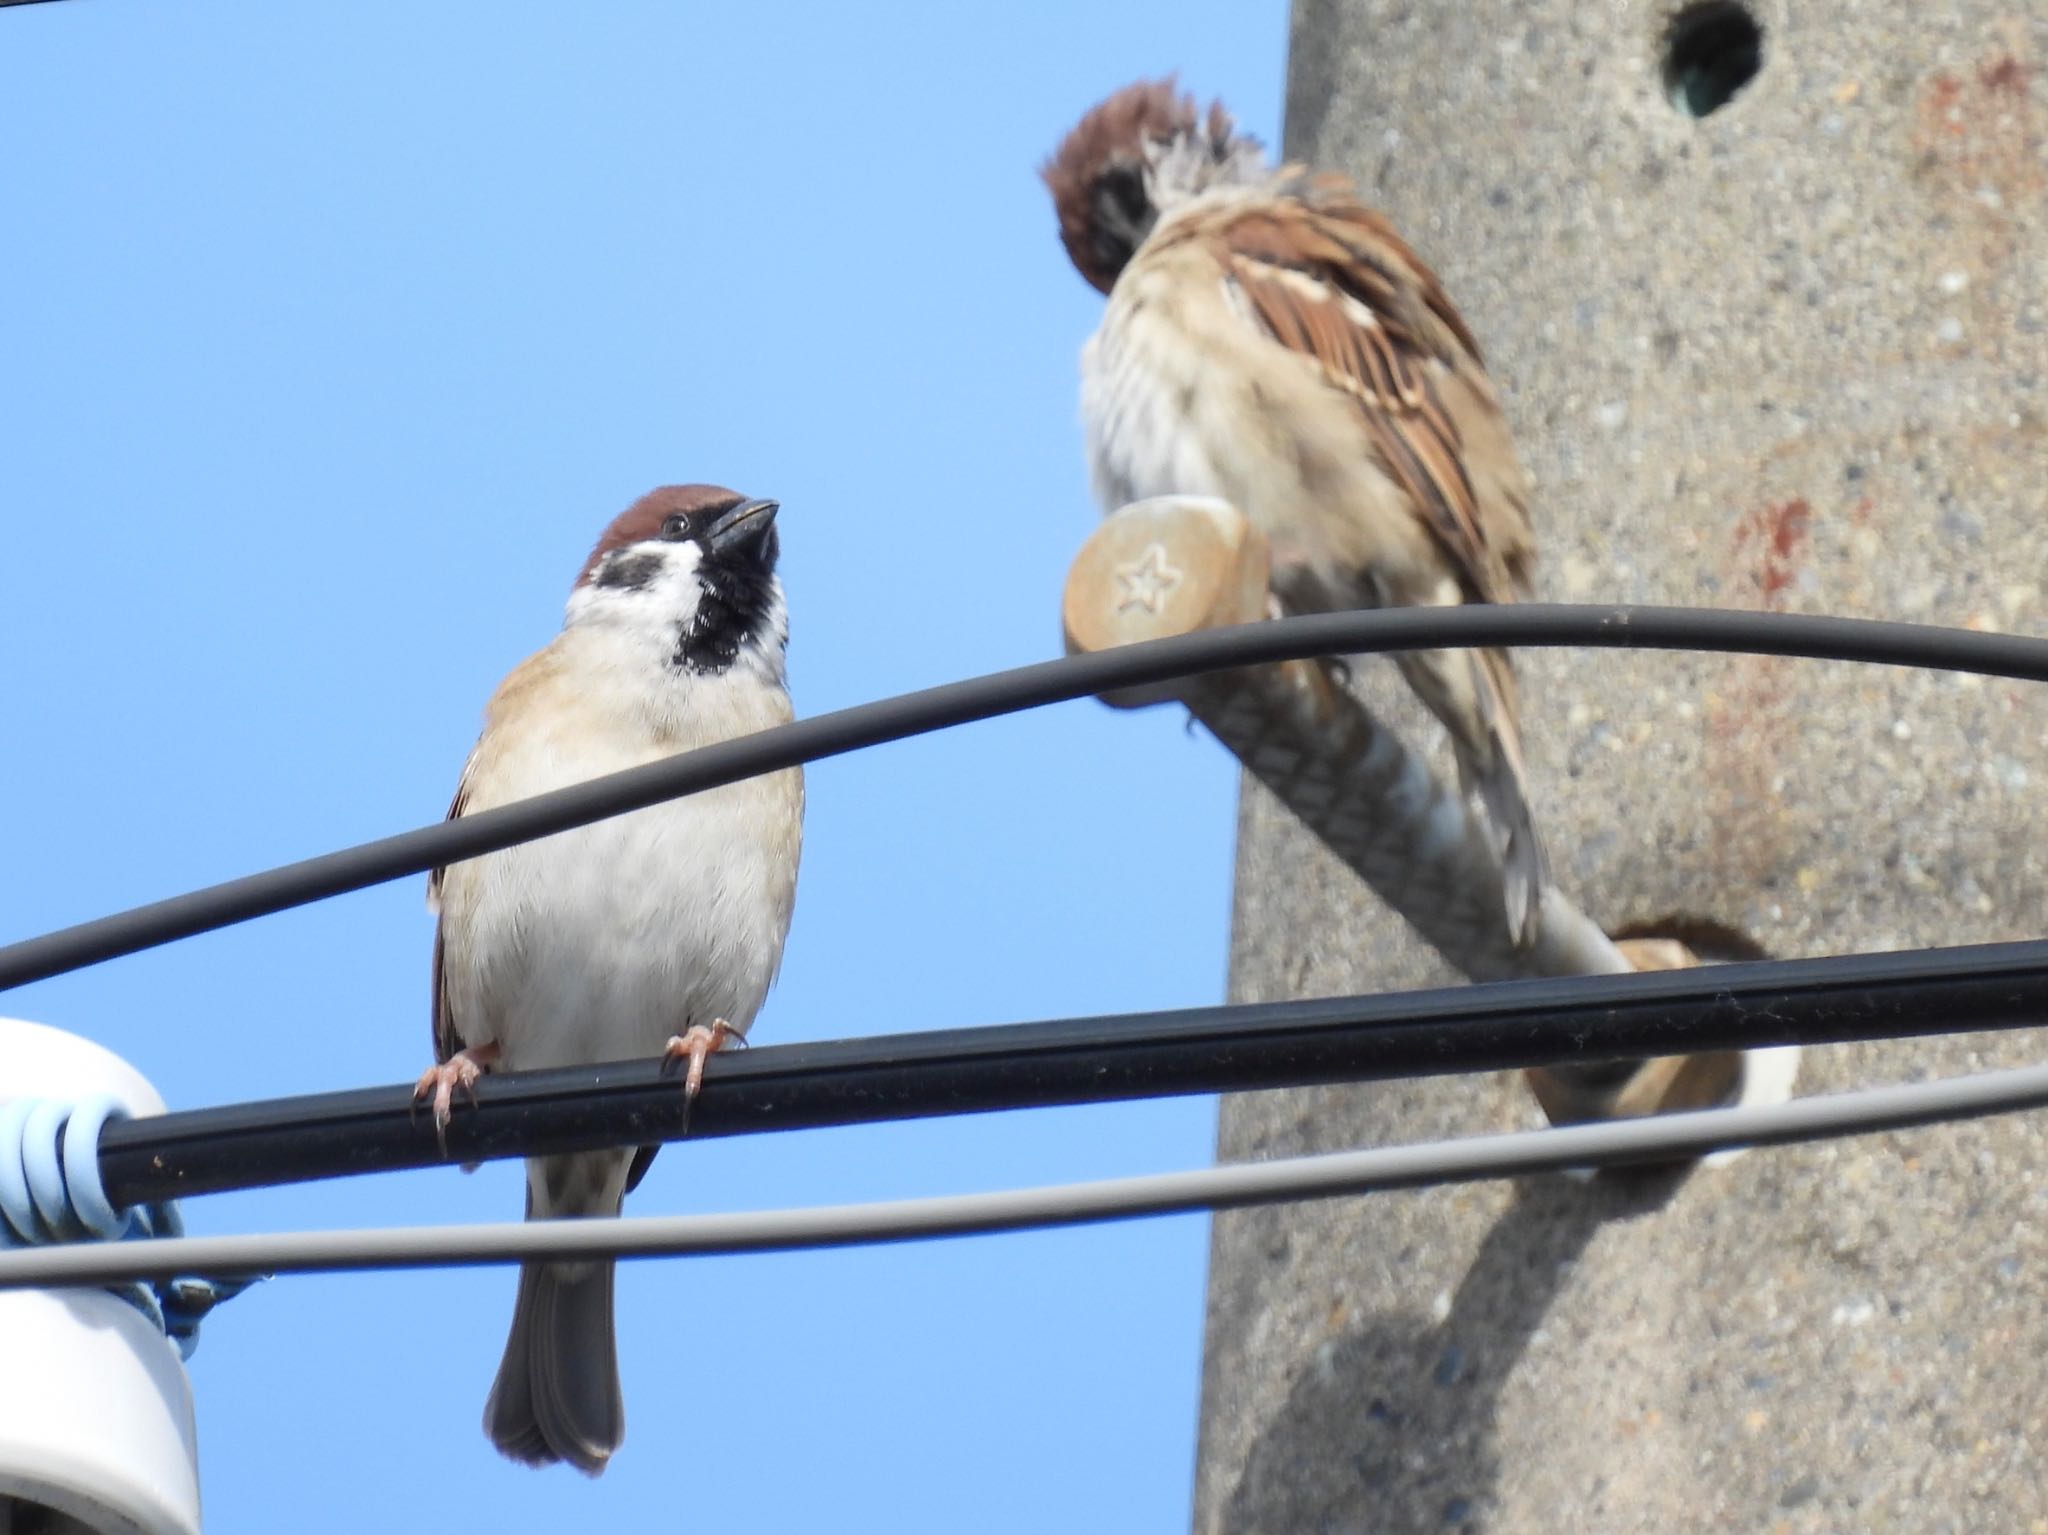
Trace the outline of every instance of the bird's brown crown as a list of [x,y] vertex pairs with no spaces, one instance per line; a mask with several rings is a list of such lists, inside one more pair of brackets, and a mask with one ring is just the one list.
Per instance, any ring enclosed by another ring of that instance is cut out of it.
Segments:
[[1198,141],[1206,156],[1221,166],[1241,142],[1233,136],[1233,120],[1219,102],[1211,104],[1205,118],[1194,96],[1179,94],[1174,76],[1137,83],[1116,92],[1085,115],[1039,171],[1053,198],[1063,245],[1080,274],[1097,289],[1107,293],[1158,215],[1147,183],[1148,145],[1163,148],[1179,140]]
[[607,526],[589,555],[576,581],[579,586],[590,579],[604,556],[619,548],[656,538],[666,520],[673,515],[690,515],[737,506],[746,498],[727,488],[706,484],[661,486],[638,499]]

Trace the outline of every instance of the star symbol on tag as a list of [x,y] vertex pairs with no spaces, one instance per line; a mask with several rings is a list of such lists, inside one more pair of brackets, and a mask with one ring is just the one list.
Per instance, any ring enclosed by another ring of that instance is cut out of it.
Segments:
[[1141,606],[1149,613],[1158,613],[1166,599],[1183,580],[1183,572],[1169,565],[1163,544],[1156,541],[1149,544],[1137,560],[1117,568],[1113,573],[1119,588],[1118,612]]

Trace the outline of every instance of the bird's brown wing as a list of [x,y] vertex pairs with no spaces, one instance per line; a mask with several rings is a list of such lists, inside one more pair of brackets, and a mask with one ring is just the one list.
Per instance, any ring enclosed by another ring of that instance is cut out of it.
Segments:
[[[432,997],[431,1004],[433,1045],[437,1064],[444,1064],[464,1047],[464,1041],[451,1016],[448,1005],[445,972],[445,919],[441,914],[441,900],[446,870],[442,866],[429,871],[427,901],[437,920],[432,959]],[[469,772],[466,767],[445,819],[454,820],[463,814],[467,798]]]
[[1323,179],[1312,197],[1274,198],[1242,206],[1212,230],[1221,245],[1225,273],[1252,318],[1278,343],[1315,363],[1328,383],[1355,398],[1379,464],[1403,490],[1451,561],[1472,599],[1495,602],[1512,598],[1528,554],[1524,509],[1487,507],[1470,454],[1483,441],[1483,451],[1513,454],[1480,365],[1479,348],[1436,278],[1379,214],[1333,191],[1349,184]]

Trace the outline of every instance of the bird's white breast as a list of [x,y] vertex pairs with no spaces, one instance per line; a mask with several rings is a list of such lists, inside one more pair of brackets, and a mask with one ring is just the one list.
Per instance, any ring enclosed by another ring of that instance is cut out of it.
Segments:
[[1083,349],[1082,361],[1082,410],[1094,492],[1105,513],[1150,496],[1179,493],[1230,497],[1229,487],[1211,455],[1212,434],[1203,432],[1200,417],[1203,360],[1195,342],[1177,316],[1178,296],[1139,277],[1133,293],[1122,283],[1111,296],[1101,325]]
[[[505,1070],[650,1056],[690,1025],[722,1018],[742,1033],[751,1025],[779,965],[793,904],[802,808],[801,771],[792,770],[704,792],[454,866],[447,871],[441,897],[449,1018],[465,1045],[498,1042]],[[467,814],[777,724],[790,717],[786,693],[737,672],[711,679],[672,674],[657,688],[620,683],[635,659],[610,656],[607,638],[569,631],[521,670],[539,669],[522,686],[517,672],[501,693],[465,781]]]

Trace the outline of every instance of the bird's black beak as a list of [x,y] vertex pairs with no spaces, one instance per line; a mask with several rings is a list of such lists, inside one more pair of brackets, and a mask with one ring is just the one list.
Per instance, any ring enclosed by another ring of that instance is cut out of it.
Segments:
[[721,556],[751,559],[764,564],[773,563],[775,547],[773,523],[780,504],[772,500],[748,500],[715,517],[705,535],[709,547]]

